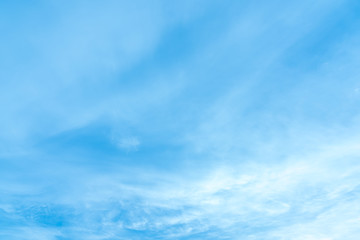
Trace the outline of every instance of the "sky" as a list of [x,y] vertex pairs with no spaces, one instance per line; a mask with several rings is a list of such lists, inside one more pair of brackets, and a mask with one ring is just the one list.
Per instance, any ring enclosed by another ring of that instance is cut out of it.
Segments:
[[230,240],[360,240],[360,2],[353,0],[257,0],[185,0],[177,1],[155,0],[150,1],[80,0],[1,0],[0,8],[0,239],[17,240]]

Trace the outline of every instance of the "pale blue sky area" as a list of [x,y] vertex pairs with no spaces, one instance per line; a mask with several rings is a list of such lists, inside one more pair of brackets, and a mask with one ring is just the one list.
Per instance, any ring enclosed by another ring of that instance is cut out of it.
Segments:
[[360,2],[348,0],[291,0],[255,1],[243,0],[121,1],[109,0],[69,1],[47,0],[17,1],[1,0],[0,8],[0,239],[13,240],[183,240],[187,239],[270,240],[360,240]]

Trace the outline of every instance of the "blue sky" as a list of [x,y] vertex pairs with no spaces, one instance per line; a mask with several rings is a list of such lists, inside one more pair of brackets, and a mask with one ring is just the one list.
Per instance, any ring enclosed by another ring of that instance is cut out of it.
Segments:
[[15,240],[138,240],[150,239],[313,240],[358,240],[360,236],[360,109],[360,3],[351,0],[253,1],[242,0],[124,1],[59,1],[55,0],[13,1],[2,0],[0,7],[0,239]]

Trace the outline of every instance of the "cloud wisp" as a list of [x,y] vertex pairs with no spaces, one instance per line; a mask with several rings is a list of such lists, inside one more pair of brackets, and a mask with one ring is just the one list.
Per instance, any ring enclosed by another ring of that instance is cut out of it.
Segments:
[[222,239],[359,240],[360,193],[359,134],[359,33],[360,5],[353,1],[342,0],[300,1],[174,1],[131,1],[68,1],[0,2],[1,53],[0,61],[0,239],[48,240],[91,239],[104,240],[127,239]]

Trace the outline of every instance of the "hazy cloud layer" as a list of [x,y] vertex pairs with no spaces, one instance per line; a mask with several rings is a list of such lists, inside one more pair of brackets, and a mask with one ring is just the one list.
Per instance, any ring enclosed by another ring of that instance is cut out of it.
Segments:
[[123,239],[212,239],[357,240],[360,236],[360,163],[359,107],[360,95],[360,57],[359,4],[355,1],[338,0],[310,1],[176,1],[39,1],[0,2],[0,69],[0,239],[49,240],[88,239],[108,240]]

